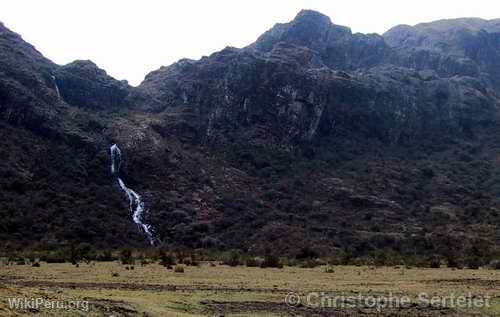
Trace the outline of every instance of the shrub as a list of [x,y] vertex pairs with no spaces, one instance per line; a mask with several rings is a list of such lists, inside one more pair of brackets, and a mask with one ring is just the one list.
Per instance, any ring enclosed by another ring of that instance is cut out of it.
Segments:
[[424,259],[416,259],[413,263],[414,266],[418,268],[425,268],[430,267],[429,261],[427,261]]
[[260,267],[263,268],[283,268],[283,265],[278,257],[273,255],[266,255],[263,262],[261,263]]
[[465,265],[466,263],[467,268],[477,270],[481,266],[481,262],[479,258],[477,257],[470,257],[465,260]]
[[199,262],[197,260],[193,259],[190,260],[188,265],[191,266],[197,267],[199,266]]
[[327,265],[325,268],[325,273],[335,273],[334,267],[331,265]]
[[240,257],[239,253],[235,250],[233,250],[224,256],[223,260],[223,264],[233,267],[241,265]]
[[31,254],[27,256],[27,260],[28,259],[30,263],[33,263],[38,261],[34,255]]
[[197,266],[200,264],[193,258],[195,257],[187,257],[189,258],[184,258],[182,262],[182,264],[186,265],[187,266]]
[[299,251],[299,252],[296,257],[298,259],[307,259],[316,258],[318,257],[318,253],[314,250],[308,246],[303,248]]
[[432,268],[440,268],[441,266],[441,262],[439,258],[433,258],[429,260],[429,267]]
[[26,265],[26,262],[24,258],[20,258],[16,260],[16,265]]
[[281,259],[284,266],[288,266],[292,267],[297,266],[300,264],[300,261],[295,258],[285,257]]
[[310,260],[303,261],[300,265],[301,268],[314,268],[319,266],[323,264],[314,259],[308,259]]
[[261,265],[261,261],[258,259],[254,257],[250,257],[246,259],[245,263],[247,267],[259,267]]
[[[51,252],[47,255],[45,256],[44,260],[48,263],[64,263],[66,262],[66,258],[65,254],[61,251],[57,251],[55,252]],[[43,260],[43,257],[42,258]]]
[[182,266],[176,266],[174,270],[175,273],[184,273],[184,267]]
[[96,258],[97,261],[106,262],[111,262],[116,260],[116,257],[113,256],[111,252],[112,251],[107,250],[99,254]]
[[84,259],[89,260],[95,259],[96,255],[91,245],[87,243],[80,243],[80,244],[76,246],[72,244],[70,248],[70,262],[74,264]]
[[449,257],[447,260],[447,267],[450,268],[461,268],[461,265],[457,259],[452,257]]
[[160,265],[167,267],[172,266],[176,264],[176,260],[174,256],[171,254],[161,251],[160,254]]
[[125,265],[126,264],[133,264],[134,260],[133,258],[132,251],[128,249],[125,249],[121,251],[120,255],[120,259],[121,263]]

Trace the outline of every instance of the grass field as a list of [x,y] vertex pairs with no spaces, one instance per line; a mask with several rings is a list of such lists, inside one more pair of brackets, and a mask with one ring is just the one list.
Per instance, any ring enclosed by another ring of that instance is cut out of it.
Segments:
[[[372,267],[338,266],[331,272],[327,273],[324,266],[311,269],[288,267],[281,269],[265,268],[232,267],[202,263],[197,267],[185,267],[185,273],[177,273],[156,264],[141,266],[136,265],[133,270],[127,270],[125,266],[112,262],[81,264],[77,267],[70,264],[51,264],[41,263],[41,267],[22,265],[0,266],[0,316],[223,316],[476,316],[500,316],[500,271],[482,269],[478,270],[429,269],[396,267]],[[438,298],[449,298],[451,294],[471,296],[471,300],[490,297],[488,307],[453,307],[447,302],[444,307],[430,305],[417,296],[422,292]],[[61,303],[88,302],[88,311],[79,307],[70,309],[37,307],[11,308],[8,298],[43,298],[44,302],[57,301]],[[409,297],[411,302],[381,308],[382,300],[390,295],[394,298]],[[325,298],[334,298],[333,295],[344,296],[343,300],[337,300],[335,306]],[[378,307],[363,299],[377,297],[380,301]]]

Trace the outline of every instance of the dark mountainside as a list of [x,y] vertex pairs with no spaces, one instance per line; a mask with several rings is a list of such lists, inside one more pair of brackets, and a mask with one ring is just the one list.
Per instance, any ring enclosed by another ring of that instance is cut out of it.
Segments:
[[76,61],[63,67],[50,62],[18,35],[0,25],[0,234],[4,251],[24,247],[44,249],[85,242],[98,248],[147,247],[147,242],[130,217],[128,202],[111,175],[109,146],[117,142],[123,153],[122,177],[129,186],[142,195],[147,209],[146,222],[152,224],[156,235],[165,245],[222,250],[236,249],[255,254],[295,255],[307,246],[319,254],[355,257],[384,255],[486,257],[500,250],[500,20],[462,19],[395,27],[382,36],[374,34],[353,34],[349,28],[332,24],[328,17],[313,11],[301,11],[291,23],[277,24],[247,48],[229,48],[198,60],[183,60],[150,73],[138,88],[112,78],[90,61]]

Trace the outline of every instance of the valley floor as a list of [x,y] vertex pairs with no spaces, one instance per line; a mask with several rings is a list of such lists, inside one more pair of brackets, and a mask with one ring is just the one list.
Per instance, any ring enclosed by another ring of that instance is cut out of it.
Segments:
[[[115,262],[81,264],[77,267],[70,264],[51,264],[41,263],[41,267],[22,265],[0,266],[0,316],[214,316],[500,316],[500,271],[482,269],[478,270],[430,269],[395,267],[371,267],[337,266],[328,272],[324,266],[311,269],[288,267],[281,269],[268,269],[241,267],[231,267],[210,263],[202,263],[197,267],[185,267],[185,273],[177,273],[156,264],[144,266],[136,265],[133,270]],[[12,307],[14,299],[21,299],[60,304],[60,307]],[[431,297],[447,300],[445,307],[432,305],[425,301]],[[490,307],[479,307],[482,299],[488,301]],[[410,298],[410,302],[395,302],[404,297]],[[460,295],[468,296],[464,302],[460,302]],[[378,305],[368,300],[374,298],[378,300]],[[477,303],[468,308],[467,301]]]

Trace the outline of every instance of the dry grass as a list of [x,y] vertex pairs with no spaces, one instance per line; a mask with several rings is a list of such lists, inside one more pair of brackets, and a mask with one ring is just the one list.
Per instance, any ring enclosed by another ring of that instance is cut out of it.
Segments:
[[[77,268],[69,264],[43,264],[40,268],[25,266],[0,266],[0,296],[4,299],[11,297],[42,297],[47,299],[67,301],[74,300],[88,300],[91,304],[91,314],[77,311],[63,312],[70,316],[101,316],[107,311],[114,312],[114,316],[141,316],[145,313],[149,316],[200,316],[222,312],[227,316],[271,316],[288,315],[281,306],[287,293],[292,292],[304,296],[309,292],[319,291],[349,294],[370,294],[381,295],[390,293],[415,297],[421,292],[445,296],[451,293],[460,294],[487,295],[493,298],[491,308],[479,311],[482,315],[500,313],[500,271],[486,270],[416,269],[385,267],[379,268],[344,266],[335,267],[335,273],[325,273],[324,268],[306,269],[291,267],[280,269],[269,269],[202,265],[198,267],[185,267],[185,273],[177,273],[158,265],[137,266],[131,271],[116,263],[98,263],[94,266],[82,264]],[[34,312],[10,310],[5,299],[0,304],[0,316],[28,316]],[[41,316],[64,316],[61,311],[40,310]],[[237,308],[225,310],[232,303],[248,303]],[[320,316],[321,311],[313,311]],[[268,303],[269,307],[259,304]]]

